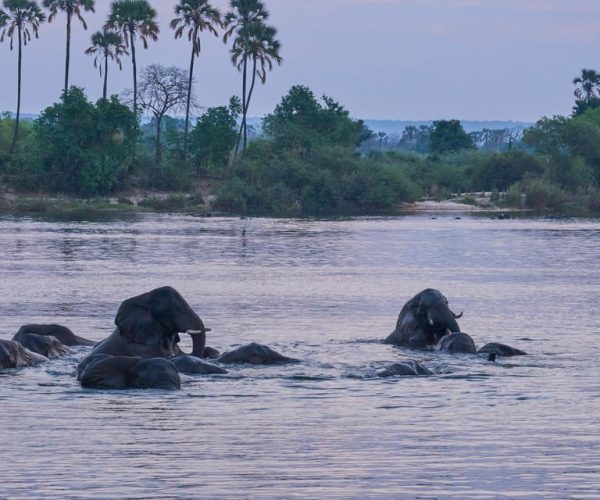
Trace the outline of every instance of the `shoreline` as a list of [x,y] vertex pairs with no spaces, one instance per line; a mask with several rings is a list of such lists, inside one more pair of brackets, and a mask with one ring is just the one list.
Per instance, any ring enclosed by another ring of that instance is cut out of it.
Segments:
[[[92,214],[115,213],[161,213],[166,214],[171,213],[192,212],[209,217],[214,216],[239,216],[274,217],[268,214],[240,214],[215,210],[212,206],[215,196],[206,193],[194,194],[179,192],[161,192],[143,191],[145,192],[124,193],[107,197],[84,198],[65,196],[54,196],[43,194],[0,193],[0,215],[64,215],[72,213],[88,213]],[[420,200],[415,202],[399,204],[395,210],[387,213],[341,214],[322,215],[324,217],[339,216],[343,217],[380,216],[389,216],[413,214],[460,213],[531,213],[535,213],[527,209],[496,206],[486,196],[472,197],[470,193],[445,200]],[[548,210],[534,212],[539,215],[549,215],[599,218],[600,214],[591,212],[570,214]],[[304,217],[315,217],[309,214]]]

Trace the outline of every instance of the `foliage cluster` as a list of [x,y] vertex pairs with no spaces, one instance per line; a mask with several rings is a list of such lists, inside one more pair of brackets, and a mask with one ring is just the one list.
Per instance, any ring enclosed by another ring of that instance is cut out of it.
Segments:
[[329,97],[324,97],[320,103],[308,88],[296,85],[269,116],[264,119],[265,138],[252,142],[239,162],[235,163],[218,194],[217,204],[219,208],[240,213],[265,213],[279,215],[313,215],[387,212],[394,208],[399,202],[415,200],[421,194],[416,185],[400,170],[356,154],[356,147],[371,134],[361,120],[353,120],[341,105]]

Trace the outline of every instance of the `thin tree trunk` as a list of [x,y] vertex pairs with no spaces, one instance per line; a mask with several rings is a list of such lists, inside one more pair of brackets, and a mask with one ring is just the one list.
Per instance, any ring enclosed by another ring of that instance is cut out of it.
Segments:
[[238,154],[240,144],[242,139],[242,135],[244,128],[246,113],[246,97],[247,75],[247,59],[244,55],[243,68],[243,73],[242,106],[242,121],[238,135],[234,156],[235,159]]
[[161,166],[161,125],[162,117],[156,116],[156,133],[155,156],[155,161],[157,166]]
[[67,11],[67,26],[66,47],[66,51],[65,74],[64,94],[65,99],[68,91],[69,85],[69,77],[70,55],[71,31],[71,20],[72,16],[71,12]]
[[107,98],[107,87],[108,67],[108,53],[105,53],[105,67],[104,74],[103,95],[103,99],[106,100]]
[[18,60],[18,89],[17,108],[14,134],[10,152],[11,156],[14,153],[18,136],[19,128],[20,115],[21,101],[21,90],[22,68],[22,29],[20,24],[18,27],[18,41],[19,45]]
[[189,120],[191,101],[191,97],[193,77],[196,42],[198,28],[195,28],[192,45],[192,51],[190,64],[189,77],[186,110],[185,128],[184,135],[184,163],[186,162],[187,158],[188,137],[189,127]]
[[[246,108],[246,112],[247,112],[253,92],[255,86],[256,74],[256,56],[253,59],[253,71],[251,84],[247,99]],[[247,119],[245,116],[244,121],[244,150],[247,146]]]
[[133,81],[134,103],[134,112],[137,117],[137,72],[136,57],[134,41],[134,35],[132,27],[129,28],[130,34],[131,52],[132,56],[133,74]]

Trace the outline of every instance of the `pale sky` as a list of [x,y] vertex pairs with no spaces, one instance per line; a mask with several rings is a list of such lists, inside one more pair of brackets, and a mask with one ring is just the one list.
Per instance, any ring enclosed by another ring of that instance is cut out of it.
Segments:
[[[374,119],[424,120],[456,118],[466,120],[511,120],[534,121],[544,115],[569,114],[573,101],[573,79],[583,67],[600,68],[600,0],[265,0],[273,24],[279,29],[284,64],[269,74],[266,85],[258,87],[249,115],[261,116],[269,112],[293,84],[309,85],[318,96],[325,93],[339,100],[355,117]],[[53,23],[41,25],[39,40],[33,40],[24,52],[23,112],[36,113],[58,99],[63,81],[65,18],[60,15]],[[225,105],[231,95],[240,93],[241,77],[230,63],[227,46],[213,36],[204,35],[203,51],[197,64],[195,89],[200,103],[205,106]],[[92,99],[101,96],[102,79],[93,67],[93,58],[83,54],[92,33],[100,28],[107,16],[110,0],[96,0],[96,14],[87,14],[89,28],[86,33],[78,23],[74,25],[71,83],[84,87]],[[174,40],[169,25],[175,0],[150,0],[159,15],[161,38],[146,50],[138,49],[139,67],[154,63],[188,68],[190,48],[187,40]],[[14,110],[16,99],[16,54],[6,41],[0,45],[0,110]],[[108,92],[119,93],[131,85],[131,63],[126,59],[122,73],[112,66]],[[214,0],[213,5],[225,10],[228,0]]]

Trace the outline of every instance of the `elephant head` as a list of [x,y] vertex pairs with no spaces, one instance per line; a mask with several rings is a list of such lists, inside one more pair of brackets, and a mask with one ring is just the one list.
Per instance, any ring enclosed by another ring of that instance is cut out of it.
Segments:
[[433,346],[444,336],[450,333],[459,332],[460,328],[456,320],[460,318],[462,314],[457,315],[450,308],[446,297],[436,289],[426,289],[416,295],[404,305],[400,313],[394,332],[386,339],[386,343],[417,348],[421,348]]
[[437,342],[440,338],[449,333],[459,332],[460,328],[456,320],[462,317],[462,312],[457,315],[450,309],[447,298],[437,290],[433,289],[425,289],[413,298],[411,307],[415,316],[423,328],[433,336],[433,340]]
[[32,366],[48,361],[46,357],[30,351],[21,345],[19,342],[0,339],[0,369],[17,368]]
[[156,289],[144,294],[125,300],[119,308],[115,321],[121,336],[129,343],[142,344],[149,346],[161,346],[166,350],[172,350],[179,341],[179,333],[188,332],[193,333],[194,350],[202,351],[205,344],[207,330],[202,321],[185,300],[174,288],[166,286]]
[[177,344],[180,340],[179,333],[189,332],[193,337],[194,345],[194,355],[205,352],[206,332],[210,331],[181,295],[171,287],[162,287],[124,301],[119,308],[116,316],[115,323],[117,327],[113,333],[94,347],[93,354],[108,354],[114,356],[123,356],[149,358],[161,357],[166,358],[182,353]]

